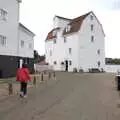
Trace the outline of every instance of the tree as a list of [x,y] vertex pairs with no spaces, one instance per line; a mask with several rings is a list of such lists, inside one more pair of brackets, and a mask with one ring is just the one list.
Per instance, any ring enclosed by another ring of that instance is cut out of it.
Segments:
[[34,63],[42,61],[46,60],[45,59],[45,55],[40,56],[37,50],[34,50]]

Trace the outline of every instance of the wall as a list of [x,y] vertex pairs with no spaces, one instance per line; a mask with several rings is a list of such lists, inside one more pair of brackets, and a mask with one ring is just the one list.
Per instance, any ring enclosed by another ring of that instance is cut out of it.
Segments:
[[[104,70],[105,64],[105,50],[104,46],[105,48],[104,42],[105,44],[104,38],[104,34],[101,26],[99,22],[93,14],[92,13],[90,14],[94,16],[92,21],[90,18],[90,15],[84,20],[80,30],[79,33],[79,67],[84,68],[85,71],[88,71],[88,68],[103,68]],[[91,42],[91,38],[92,34],[94,37],[94,42]],[[95,25],[94,26],[93,31],[91,31],[91,24]],[[101,63],[100,67],[98,67],[98,66],[97,62],[100,61]],[[98,55],[97,50],[100,49],[100,55]]]
[[18,67],[19,61],[18,63],[18,58],[14,56],[8,56],[2,55],[4,56],[0,55],[0,78],[11,77],[15,76],[16,75],[16,71]]
[[7,20],[6,21],[2,20],[0,20],[0,35],[3,35],[7,37],[6,41],[6,45],[4,46],[0,46],[0,55],[6,55],[17,56],[18,54],[18,27],[19,11],[19,5],[17,1],[18,0],[0,0],[0,8],[3,9],[8,12],[7,16]]
[[119,69],[120,72],[120,65],[105,65],[105,71],[108,72],[116,73]]
[[[56,38],[57,43],[55,45],[53,42],[54,38],[53,40],[46,41],[45,45],[46,53],[46,61],[51,65],[53,65],[54,69],[57,70],[61,70],[61,66],[62,68],[61,64],[62,60],[64,62],[66,60],[70,61],[70,60],[72,61],[72,65],[69,65],[69,71],[72,71],[73,69],[73,67],[78,67],[78,42],[77,36],[78,35],[74,34],[71,36],[65,36],[66,38],[66,43],[64,43],[64,37],[60,35],[63,32],[59,31],[58,34],[57,40]],[[70,56],[69,52],[69,48],[72,48],[72,52]],[[52,55],[50,57],[50,50],[52,51]],[[54,65],[54,61],[58,62],[56,63],[58,64]]]
[[[34,44],[34,37],[30,34],[32,33],[27,32],[23,27],[19,26],[19,55],[20,57],[24,57],[33,58]],[[24,42],[24,46],[22,48],[21,45],[21,40],[25,41]],[[31,48],[29,48],[29,44],[31,44]]]

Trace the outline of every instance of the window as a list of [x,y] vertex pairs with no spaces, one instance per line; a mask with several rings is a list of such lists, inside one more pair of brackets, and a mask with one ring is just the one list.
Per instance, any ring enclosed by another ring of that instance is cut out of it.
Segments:
[[33,48],[32,47],[32,44],[29,44],[29,49]]
[[7,12],[5,10],[1,9],[0,10],[0,20],[2,20],[6,21],[7,19]]
[[52,50],[50,50],[50,56],[52,56]]
[[67,39],[66,41],[66,37],[64,37],[64,43],[66,43]]
[[25,41],[21,40],[21,47],[24,47],[24,42]]
[[90,16],[91,20],[93,20],[93,15]]
[[100,49],[98,49],[97,52],[98,55],[100,55]]
[[53,31],[52,34],[54,36],[56,36],[57,32],[55,31]]
[[92,23],[91,27],[91,31],[93,31],[93,27],[94,27]]
[[101,64],[99,60],[98,62],[98,67],[100,67],[100,63]]
[[56,39],[53,40],[54,44],[56,44]]
[[0,45],[5,46],[6,44],[6,36],[0,35]]
[[91,42],[94,42],[94,36],[91,36]]
[[73,53],[72,52],[72,48],[69,48],[69,54]]
[[66,32],[69,32],[71,28],[71,25],[68,25],[66,28]]
[[72,65],[72,61],[70,59],[69,64],[70,65]]
[[58,64],[56,63],[58,62],[54,61],[54,65]]

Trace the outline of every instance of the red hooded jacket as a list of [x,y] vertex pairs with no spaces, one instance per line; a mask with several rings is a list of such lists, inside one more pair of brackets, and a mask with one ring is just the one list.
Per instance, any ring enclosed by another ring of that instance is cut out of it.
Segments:
[[22,68],[18,69],[16,77],[17,79],[17,81],[23,82],[27,82],[31,80],[30,73],[29,75],[29,70],[26,68]]

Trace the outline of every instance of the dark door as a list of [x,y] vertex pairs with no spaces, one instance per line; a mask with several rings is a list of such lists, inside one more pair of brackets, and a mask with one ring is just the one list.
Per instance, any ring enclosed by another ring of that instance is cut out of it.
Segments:
[[4,77],[3,76],[2,74],[3,74],[1,69],[0,71],[0,78]]
[[68,60],[66,60],[65,63],[65,71],[68,71]]

